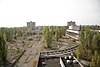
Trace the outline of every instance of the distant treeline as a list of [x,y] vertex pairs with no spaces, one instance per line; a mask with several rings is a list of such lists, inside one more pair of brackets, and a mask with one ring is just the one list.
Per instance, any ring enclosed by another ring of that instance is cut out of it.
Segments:
[[98,25],[85,25],[87,26],[84,25],[82,26],[85,31],[86,26],[87,27],[93,30],[100,30],[100,26]]
[[10,28],[7,28],[3,27],[1,28],[0,29],[0,33],[3,34],[3,35],[7,42],[8,41],[12,41],[14,39],[18,39],[20,37],[25,37],[31,35],[33,35],[33,31],[30,29],[23,27]]

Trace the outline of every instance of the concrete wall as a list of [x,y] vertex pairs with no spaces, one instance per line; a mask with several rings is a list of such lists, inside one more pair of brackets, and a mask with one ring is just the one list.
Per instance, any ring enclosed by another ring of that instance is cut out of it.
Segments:
[[71,26],[73,25],[69,26],[69,29],[75,30],[79,30],[79,26]]

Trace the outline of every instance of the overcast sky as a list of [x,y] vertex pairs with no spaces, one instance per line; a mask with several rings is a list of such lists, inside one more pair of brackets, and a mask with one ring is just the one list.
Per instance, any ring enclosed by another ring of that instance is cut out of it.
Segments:
[[77,25],[84,24],[82,25],[86,24],[84,25],[92,24],[90,25],[95,24],[96,24],[100,25],[100,0],[0,0],[0,27],[17,27],[26,26],[26,22],[31,21],[37,22],[36,23],[36,25],[67,25],[67,22],[70,21],[75,21]]

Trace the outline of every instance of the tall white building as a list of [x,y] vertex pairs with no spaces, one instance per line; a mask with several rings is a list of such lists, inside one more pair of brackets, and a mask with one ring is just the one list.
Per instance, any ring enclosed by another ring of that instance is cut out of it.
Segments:
[[65,34],[73,38],[78,40],[79,38],[79,33],[80,29],[79,26],[76,26],[75,22],[71,22],[73,21],[67,23],[69,24],[66,26],[69,26],[69,29],[67,29],[67,34]]
[[74,30],[79,31],[79,26],[71,26],[73,25],[69,26],[70,31],[71,30]]
[[27,27],[31,29],[35,30],[35,22],[29,21],[31,22],[27,22]]

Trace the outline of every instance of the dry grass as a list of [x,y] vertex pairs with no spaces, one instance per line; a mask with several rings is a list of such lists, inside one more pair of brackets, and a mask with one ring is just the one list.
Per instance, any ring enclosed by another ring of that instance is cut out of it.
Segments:
[[37,63],[37,60],[33,60],[32,65],[34,67],[36,67]]

